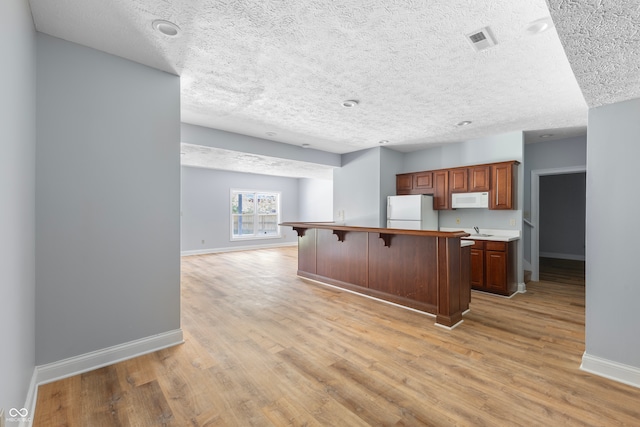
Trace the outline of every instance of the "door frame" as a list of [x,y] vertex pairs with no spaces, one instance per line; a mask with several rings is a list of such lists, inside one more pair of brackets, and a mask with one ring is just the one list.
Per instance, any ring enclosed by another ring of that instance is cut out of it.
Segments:
[[530,248],[531,250],[531,264],[532,268],[531,281],[539,281],[539,197],[540,176],[555,175],[578,173],[587,173],[586,165],[582,166],[577,166],[557,168],[547,169],[537,169],[531,171],[531,223],[532,223]]

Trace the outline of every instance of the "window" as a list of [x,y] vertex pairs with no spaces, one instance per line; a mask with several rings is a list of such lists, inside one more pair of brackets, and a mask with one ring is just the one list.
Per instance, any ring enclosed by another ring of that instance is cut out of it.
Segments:
[[276,238],[280,237],[280,229],[278,225],[280,221],[280,193],[239,190],[231,190],[231,240],[247,239]]

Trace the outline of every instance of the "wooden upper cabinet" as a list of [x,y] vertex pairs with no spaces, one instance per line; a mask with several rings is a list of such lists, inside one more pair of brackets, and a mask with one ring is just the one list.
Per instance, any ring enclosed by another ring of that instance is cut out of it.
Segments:
[[396,194],[400,195],[417,194],[434,194],[434,210],[446,210],[451,209],[451,193],[480,192],[488,191],[490,195],[489,209],[503,210],[515,208],[516,170],[519,162],[515,161],[470,166],[464,167],[400,174],[396,174]]
[[434,210],[445,210],[450,209],[449,175],[449,170],[439,170],[433,172],[434,190]]
[[516,162],[505,162],[491,165],[491,184],[490,205],[490,209],[514,209],[514,194],[516,175],[515,177]]
[[475,166],[469,168],[469,192],[484,192],[490,190],[490,185],[491,167],[487,165],[482,166]]
[[449,169],[449,188],[451,193],[469,192],[468,183],[468,168],[458,168],[456,169]]
[[434,187],[433,184],[433,172],[418,172],[413,174],[413,188],[416,190],[428,190],[428,192],[432,192]]
[[400,174],[396,175],[396,194],[401,195],[411,194],[413,187],[413,174]]

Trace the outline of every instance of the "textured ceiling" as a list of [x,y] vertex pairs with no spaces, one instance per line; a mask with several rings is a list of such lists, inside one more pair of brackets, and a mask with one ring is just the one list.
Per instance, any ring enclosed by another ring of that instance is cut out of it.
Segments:
[[[316,149],[341,153],[378,146],[380,139],[391,141],[386,147],[408,152],[434,144],[467,140],[516,130],[533,131],[587,126],[587,107],[554,27],[533,37],[524,30],[530,22],[550,16],[545,0],[442,0],[438,1],[410,0],[251,0],[30,0],[36,30],[181,75],[181,116],[185,122],[297,145],[305,143]],[[477,53],[464,35],[489,25],[498,45]],[[177,37],[166,37],[151,27],[154,19],[174,21],[182,30]],[[357,99],[360,105],[349,109],[341,106],[342,100]],[[556,9],[570,14],[577,3],[572,0],[564,10],[559,1]],[[455,126],[465,119],[474,122],[467,126]]]
[[640,1],[616,0],[581,1],[549,0],[550,10],[574,73],[589,106],[594,107],[636,98],[640,98]]
[[252,154],[218,148],[214,148],[191,144],[181,143],[181,165],[186,166],[227,170],[249,173],[268,175],[275,175],[296,178],[308,178],[328,180],[333,179],[333,167],[319,164]]

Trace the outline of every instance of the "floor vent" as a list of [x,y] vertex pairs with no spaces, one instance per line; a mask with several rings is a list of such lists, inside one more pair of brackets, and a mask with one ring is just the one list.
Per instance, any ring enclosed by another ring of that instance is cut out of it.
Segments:
[[496,45],[496,41],[491,31],[490,27],[484,27],[480,29],[467,34],[466,35],[467,38],[476,51],[481,51],[489,48]]

